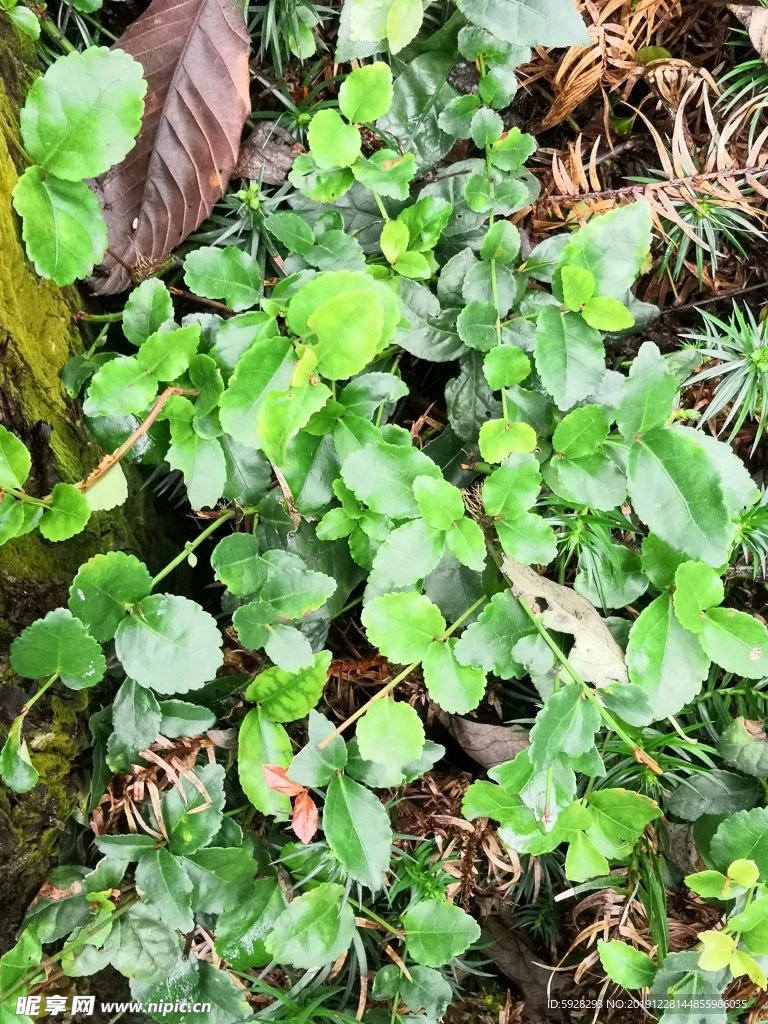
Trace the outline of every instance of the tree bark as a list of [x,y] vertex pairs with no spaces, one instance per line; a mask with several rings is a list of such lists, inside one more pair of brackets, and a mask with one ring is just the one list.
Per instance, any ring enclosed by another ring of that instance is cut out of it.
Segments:
[[[72,315],[78,307],[78,293],[39,278],[26,258],[18,220],[11,206],[11,192],[25,165],[18,134],[18,112],[38,69],[32,44],[18,34],[0,8],[0,422],[25,442],[32,456],[32,471],[25,489],[37,496],[48,494],[57,481],[78,482],[95,466],[103,453],[85,426],[78,405],[68,399],[58,376],[67,359],[82,350],[82,340]],[[70,814],[82,802],[88,775],[76,762],[90,742],[87,727],[89,691],[74,692],[58,685],[31,712],[23,730],[41,780],[30,793],[18,797],[0,784],[0,954],[12,944],[23,913],[53,864]],[[10,723],[23,705],[31,683],[16,678],[9,664],[9,643],[24,627],[54,607],[66,605],[69,584],[79,565],[98,552],[119,549],[147,556],[144,540],[151,537],[157,551],[159,530],[147,497],[134,485],[131,500],[121,509],[93,515],[85,532],[65,543],[50,544],[35,531],[0,548],[0,746]]]

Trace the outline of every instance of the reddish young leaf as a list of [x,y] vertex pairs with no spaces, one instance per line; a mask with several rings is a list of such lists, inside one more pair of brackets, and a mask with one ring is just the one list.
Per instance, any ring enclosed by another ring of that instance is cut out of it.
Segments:
[[131,270],[144,276],[163,263],[169,255],[207,216],[224,192],[236,163],[244,120],[250,111],[248,63],[250,40],[239,0],[153,0],[148,9],[131,25],[115,45],[142,63],[148,86],[144,119],[134,148],[125,159],[95,183],[108,228],[108,253],[92,282],[96,294],[113,294],[129,287]]
[[303,844],[308,844],[316,833],[318,826],[318,810],[308,791],[304,789],[295,799],[293,811],[292,826],[294,832]]
[[270,789],[282,794],[290,797],[297,796],[303,792],[305,788],[288,779],[286,769],[280,766],[274,765],[263,765],[262,769],[266,782]]

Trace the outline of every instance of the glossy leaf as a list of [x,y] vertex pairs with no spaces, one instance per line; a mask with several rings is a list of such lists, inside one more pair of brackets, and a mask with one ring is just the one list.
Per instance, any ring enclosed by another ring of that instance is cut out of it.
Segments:
[[100,646],[87,631],[84,625],[67,610],[59,607],[26,628],[11,644],[10,659],[13,669],[21,676],[32,679],[39,679],[59,673],[63,683],[71,689],[82,689],[94,686],[103,678],[106,665]]
[[377,891],[383,886],[385,874],[389,867],[390,850],[393,837],[387,812],[372,792],[346,776],[337,775],[331,781],[328,787],[323,815],[323,828],[329,846],[351,878],[366,886],[373,892]]

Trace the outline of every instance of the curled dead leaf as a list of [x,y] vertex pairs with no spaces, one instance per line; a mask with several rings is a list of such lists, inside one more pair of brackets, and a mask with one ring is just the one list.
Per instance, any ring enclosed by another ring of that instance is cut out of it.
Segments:
[[528,732],[516,726],[506,726],[476,722],[468,719],[439,712],[437,718],[460,745],[466,754],[479,764],[487,768],[511,760],[522,750],[529,746]]

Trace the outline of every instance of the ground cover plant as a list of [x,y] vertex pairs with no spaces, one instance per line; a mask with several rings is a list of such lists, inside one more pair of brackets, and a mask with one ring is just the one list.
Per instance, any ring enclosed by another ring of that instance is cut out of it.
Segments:
[[[11,42],[41,73],[0,112],[12,169],[6,198],[20,261],[37,295],[58,294],[80,336],[39,355],[60,364],[53,391],[82,430],[84,457],[63,457],[64,426],[43,433],[14,410],[31,363],[0,394],[0,572],[13,599],[4,604],[0,831],[19,907],[0,958],[0,1024],[58,1015],[89,1019],[81,996],[123,992],[135,1020],[465,1022],[561,1020],[760,1021],[768,1004],[768,741],[764,732],[768,644],[762,597],[768,548],[762,434],[766,368],[761,263],[765,129],[754,54],[727,9],[715,12],[731,65],[710,67],[695,45],[712,27],[700,11],[672,4],[577,5],[571,0],[281,2],[186,1],[127,12],[80,0],[58,13],[16,4],[2,10]],[[67,567],[58,589],[24,575],[43,551]],[[760,12],[738,10],[760,54]],[[618,165],[622,145],[660,163]]]

